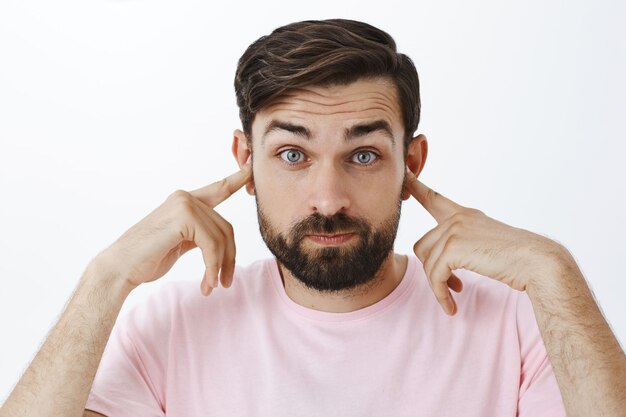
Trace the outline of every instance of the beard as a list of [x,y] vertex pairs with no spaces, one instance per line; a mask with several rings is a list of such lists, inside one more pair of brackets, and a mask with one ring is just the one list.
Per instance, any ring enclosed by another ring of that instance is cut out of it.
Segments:
[[[258,200],[258,189],[254,196],[257,202],[257,212],[261,235],[268,248],[280,263],[290,271],[292,275],[308,288],[323,292],[336,292],[358,288],[374,281],[382,265],[392,251],[398,228],[402,204],[401,195],[398,199],[394,212],[375,229],[365,218],[349,216],[341,212],[329,217],[315,213],[292,224],[286,236],[277,231],[268,218]],[[307,251],[304,247],[306,236],[312,234],[340,234],[343,233],[355,233],[352,239],[358,239],[357,243],[348,242],[338,246],[317,247]]]

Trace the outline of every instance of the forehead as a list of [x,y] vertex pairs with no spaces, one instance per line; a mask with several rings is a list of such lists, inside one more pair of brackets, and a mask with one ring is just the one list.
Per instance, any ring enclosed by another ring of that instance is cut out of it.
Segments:
[[342,125],[371,120],[384,120],[391,126],[394,133],[400,135],[402,131],[400,106],[396,86],[389,80],[381,78],[361,79],[347,85],[317,86],[312,86],[289,90],[288,92],[260,110],[256,115],[252,127],[255,137],[273,120],[297,120],[311,125],[336,124]]

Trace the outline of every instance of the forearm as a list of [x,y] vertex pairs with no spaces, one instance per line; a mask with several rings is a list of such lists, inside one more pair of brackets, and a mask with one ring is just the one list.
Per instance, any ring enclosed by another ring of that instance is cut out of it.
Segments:
[[626,357],[599,308],[580,270],[568,251],[552,270],[551,274],[542,277],[542,281],[528,287],[527,291],[532,303],[538,325],[561,392],[568,416],[624,416],[626,408]]
[[106,344],[122,305],[132,288],[128,283],[119,279],[96,258],[87,268],[59,320],[53,328],[39,351],[13,390],[0,410],[0,417],[35,416],[81,416]]

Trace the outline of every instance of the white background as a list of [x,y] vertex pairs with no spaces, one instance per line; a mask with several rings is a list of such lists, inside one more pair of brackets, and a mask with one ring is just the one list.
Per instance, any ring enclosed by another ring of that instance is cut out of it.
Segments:
[[[429,138],[429,157],[421,178],[426,184],[463,205],[479,208],[500,221],[546,235],[562,243],[573,253],[623,347],[626,341],[626,280],[623,273],[626,227],[626,185],[624,120],[626,115],[626,9],[623,2],[611,1],[451,2],[438,0],[405,2],[324,1],[304,2],[257,1],[226,6],[207,1],[86,1],[2,0],[0,10],[0,399],[6,397],[52,327],[89,261],[178,188],[192,190],[236,171],[230,150],[233,129],[240,127],[232,82],[237,60],[251,42],[281,25],[298,20],[341,17],[367,21],[393,34],[401,51],[414,58],[421,81],[422,119],[418,131]],[[239,263],[246,264],[269,254],[259,235],[254,199],[241,191],[217,209],[235,226]],[[436,224],[414,199],[405,204],[395,251],[410,254],[413,243]],[[187,253],[162,280],[138,288],[127,300],[123,311],[169,280],[200,280],[205,269],[198,249]]]

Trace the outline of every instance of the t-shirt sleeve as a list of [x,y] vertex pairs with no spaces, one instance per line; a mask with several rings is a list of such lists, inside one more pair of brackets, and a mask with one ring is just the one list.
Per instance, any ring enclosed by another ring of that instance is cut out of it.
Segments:
[[521,371],[517,417],[566,417],[564,406],[561,394],[538,327],[530,299],[525,292],[520,292],[517,305],[517,324],[520,343],[521,363]]
[[167,329],[163,328],[163,313],[151,307],[153,301],[137,305],[117,320],[103,354],[85,408],[112,417],[150,417],[165,416],[164,398],[165,364],[167,341]]

